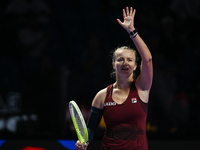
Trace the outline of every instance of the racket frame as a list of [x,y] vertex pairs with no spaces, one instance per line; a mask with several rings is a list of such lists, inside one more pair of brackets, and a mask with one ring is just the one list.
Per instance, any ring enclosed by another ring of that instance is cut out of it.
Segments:
[[[86,124],[83,116],[78,106],[74,100],[73,100],[69,102],[69,107],[70,113],[72,120],[73,124],[75,128],[76,133],[79,140],[84,145],[88,140],[88,133]],[[80,131],[80,130],[77,123],[74,113],[72,109],[73,109],[73,106],[75,110],[76,110],[81,121],[81,123],[83,127],[84,138],[81,134]]]

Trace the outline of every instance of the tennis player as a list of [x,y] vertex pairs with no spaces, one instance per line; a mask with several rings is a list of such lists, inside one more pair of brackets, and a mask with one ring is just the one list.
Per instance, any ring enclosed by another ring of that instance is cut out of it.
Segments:
[[[148,48],[142,39],[139,35],[138,31],[134,25],[134,19],[136,10],[131,7],[130,8],[126,7],[126,9],[123,9],[123,15],[124,21],[117,19],[118,23],[127,31],[141,57],[141,61],[140,74],[134,79],[134,72],[137,67],[137,61],[136,51],[126,46],[117,48],[113,54],[113,60],[112,65],[115,72],[116,81],[112,84],[101,90],[97,93],[93,100],[92,105],[90,116],[88,120],[87,125],[89,136],[89,143],[91,142],[97,130],[100,121],[103,115],[106,125],[106,127],[102,142],[101,150],[148,150],[148,143],[146,133],[146,123],[149,94],[152,83],[153,75],[152,56]],[[88,143],[83,147],[79,140],[76,143],[76,150],[86,150]]]

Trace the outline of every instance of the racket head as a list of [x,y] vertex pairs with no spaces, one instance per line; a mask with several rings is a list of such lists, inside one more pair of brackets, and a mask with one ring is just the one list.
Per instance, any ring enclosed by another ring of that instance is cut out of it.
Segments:
[[74,100],[73,100],[69,102],[69,107],[70,113],[72,120],[73,124],[75,128],[76,133],[79,141],[81,141],[82,144],[85,144],[88,140],[88,133],[86,124],[82,114],[78,106]]

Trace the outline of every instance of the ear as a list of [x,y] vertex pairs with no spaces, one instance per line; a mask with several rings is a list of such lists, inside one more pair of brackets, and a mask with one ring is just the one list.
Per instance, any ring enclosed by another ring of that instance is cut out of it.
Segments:
[[114,71],[115,69],[115,65],[113,61],[112,64]]
[[134,68],[134,72],[135,71],[137,67],[137,63],[136,63]]

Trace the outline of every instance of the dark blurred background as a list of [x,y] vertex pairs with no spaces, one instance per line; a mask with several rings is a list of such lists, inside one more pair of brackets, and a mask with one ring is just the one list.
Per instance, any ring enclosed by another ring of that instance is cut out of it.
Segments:
[[[115,81],[109,77],[112,70],[110,52],[118,46],[127,45],[134,46],[125,30],[116,21],[117,18],[123,20],[122,9],[128,6],[136,7],[135,27],[138,28],[140,36],[143,38],[152,53],[154,66],[154,78],[152,88],[150,95],[148,119],[147,120],[147,132],[149,140],[155,140],[160,139],[167,140],[171,139],[178,140],[200,140],[200,102],[198,94],[200,93],[200,34],[199,30],[200,22],[200,0],[194,0],[94,0],[9,0],[5,1],[0,1],[0,115],[0,139],[76,139],[76,135],[68,111],[68,104],[71,99],[75,100],[80,107],[87,122],[89,114],[91,103],[96,93],[101,89]],[[101,140],[105,126],[103,119],[95,139]]]

